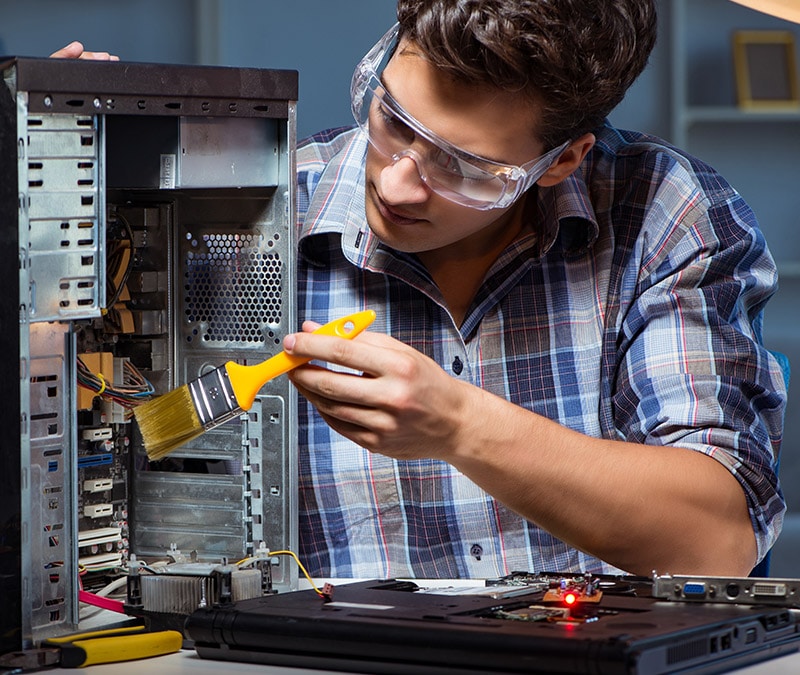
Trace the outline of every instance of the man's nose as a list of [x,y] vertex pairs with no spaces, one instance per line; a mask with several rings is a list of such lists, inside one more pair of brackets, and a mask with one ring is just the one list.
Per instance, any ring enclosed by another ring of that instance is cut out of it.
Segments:
[[430,191],[423,179],[416,159],[410,155],[395,156],[391,162],[381,170],[381,196],[388,204],[413,203],[421,203],[428,199]]

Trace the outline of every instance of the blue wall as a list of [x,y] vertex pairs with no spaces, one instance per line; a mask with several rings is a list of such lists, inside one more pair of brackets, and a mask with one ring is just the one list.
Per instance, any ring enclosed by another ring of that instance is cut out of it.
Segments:
[[80,40],[97,50],[113,50],[128,59],[141,61],[192,62],[195,51],[193,18],[196,4],[193,0],[131,0],[127,2],[102,0],[0,0],[0,53],[21,56],[45,56],[72,40]]
[[[43,57],[74,39],[82,40],[88,49],[111,51],[125,60],[295,69],[299,71],[298,135],[302,137],[323,128],[352,123],[349,108],[349,82],[355,64],[395,20],[395,0],[131,0],[113,2],[109,0],[0,0],[0,54]],[[668,133],[668,41],[662,37],[648,69],[612,118],[621,126],[641,129],[664,136]],[[203,38],[211,30],[214,39]]]
[[272,0],[224,0],[224,22],[218,52],[219,63],[226,65],[295,69],[299,71],[298,133],[301,138],[323,128],[351,124],[349,86],[354,66],[377,40],[395,21],[395,0],[294,0],[287,2]]

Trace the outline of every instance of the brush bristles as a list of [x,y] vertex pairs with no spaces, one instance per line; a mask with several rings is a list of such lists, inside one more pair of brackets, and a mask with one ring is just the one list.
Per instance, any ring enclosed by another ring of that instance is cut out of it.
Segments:
[[134,414],[139,426],[148,458],[152,461],[158,460],[190,440],[199,436],[204,432],[187,384],[172,391],[135,408]]

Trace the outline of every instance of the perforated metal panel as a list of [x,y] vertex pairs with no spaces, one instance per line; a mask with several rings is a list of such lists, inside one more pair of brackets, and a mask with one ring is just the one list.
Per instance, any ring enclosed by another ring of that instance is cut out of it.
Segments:
[[185,338],[189,343],[197,339],[209,342],[278,343],[276,329],[281,325],[283,316],[283,279],[286,272],[281,253],[276,247],[281,235],[276,232],[270,239],[262,234],[220,233],[203,233],[197,237],[187,233],[190,248],[184,262],[184,296],[186,321],[193,326]]

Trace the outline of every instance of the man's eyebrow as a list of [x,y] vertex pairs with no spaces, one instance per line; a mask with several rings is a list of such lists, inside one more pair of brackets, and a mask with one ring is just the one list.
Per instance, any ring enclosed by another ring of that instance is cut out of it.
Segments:
[[[456,154],[468,159],[472,158],[480,160],[503,167],[516,166],[515,164],[506,162],[473,152],[456,145],[442,138],[454,152],[451,154]],[[378,77],[384,89],[391,98],[402,110],[404,114],[422,128],[427,130],[431,133],[435,133],[415,117],[404,107],[397,100],[384,79],[383,71]]]
[[395,46],[394,54],[399,54],[419,57],[424,58],[424,54],[415,48],[414,43],[405,38]]

